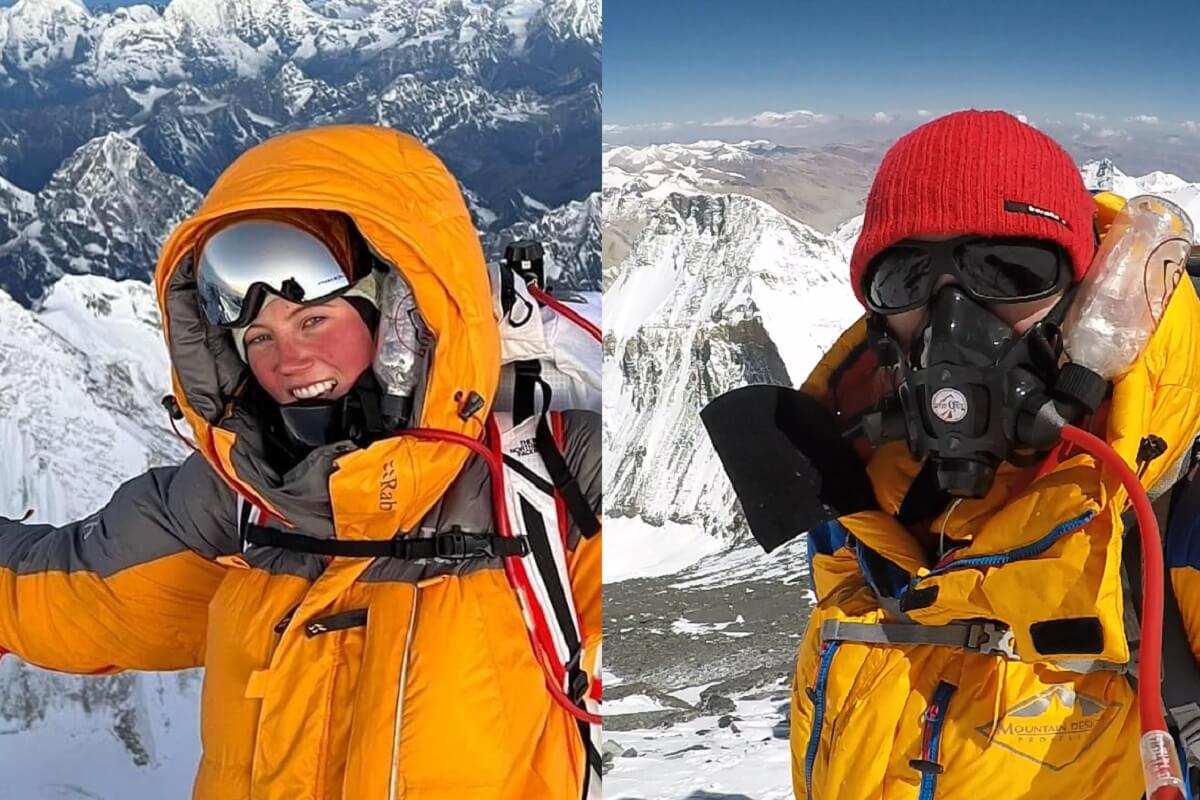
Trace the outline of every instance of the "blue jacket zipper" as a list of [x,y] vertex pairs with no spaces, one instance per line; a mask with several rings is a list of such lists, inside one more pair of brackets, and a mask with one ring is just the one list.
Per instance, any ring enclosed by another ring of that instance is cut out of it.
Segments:
[[953,570],[967,568],[994,567],[1037,556],[1049,549],[1057,540],[1085,525],[1096,515],[1090,511],[1057,526],[1039,540],[1005,553],[961,558],[930,570],[924,577],[933,577]]
[[910,763],[921,771],[918,800],[934,800],[938,777],[944,769],[938,762],[940,750],[940,739],[950,698],[957,687],[944,681],[938,684],[925,714],[925,732],[921,758]]
[[808,800],[812,800],[812,775],[818,751],[824,719],[826,683],[832,660],[840,644],[840,641],[831,641],[826,644],[821,656],[812,698],[813,706],[813,717],[805,760],[805,772],[806,794]]

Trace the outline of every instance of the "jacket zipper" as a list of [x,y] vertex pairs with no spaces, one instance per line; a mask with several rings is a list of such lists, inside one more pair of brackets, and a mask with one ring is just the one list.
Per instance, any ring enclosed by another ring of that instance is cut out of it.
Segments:
[[389,800],[396,800],[398,789],[398,769],[400,736],[402,724],[404,699],[408,675],[409,657],[415,629],[415,625],[419,596],[419,588],[414,585],[414,592],[408,627],[406,634],[396,702],[391,759],[391,766],[389,778]]
[[831,663],[840,643],[836,641],[826,642],[825,650],[821,653],[815,686],[811,696],[813,707],[813,716],[805,760],[805,774],[806,796],[808,800],[812,800],[812,775],[819,748],[821,734],[824,721],[826,684]]
[[972,556],[943,562],[921,577],[928,578],[958,569],[969,568],[997,567],[1016,561],[1034,557],[1048,550],[1058,539],[1084,526],[1095,516],[1094,512],[1088,511],[1057,526],[1039,540],[1005,553],[990,555]]
[[950,699],[957,687],[942,680],[937,686],[924,716],[925,725],[922,740],[921,758],[910,761],[910,765],[921,773],[918,800],[934,800],[938,777],[943,771],[943,766],[938,762],[941,736]]

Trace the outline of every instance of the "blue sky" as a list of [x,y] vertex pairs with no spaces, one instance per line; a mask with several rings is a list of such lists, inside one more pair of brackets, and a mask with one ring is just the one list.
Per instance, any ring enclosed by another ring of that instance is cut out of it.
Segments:
[[[1188,38],[1200,25],[1200,5],[1190,0],[1158,6],[1127,0],[969,2],[942,0],[836,0],[819,4],[792,0],[725,2],[710,0],[604,0],[604,120],[609,138],[650,135],[656,126],[682,128],[701,133],[723,119],[742,133],[755,128],[797,135],[801,124],[866,136],[874,123],[885,136],[929,116],[964,107],[1002,108],[1025,114],[1035,125],[1077,130],[1086,136],[1128,137],[1151,132],[1159,138],[1200,136],[1200,74]],[[760,113],[806,111],[820,117],[797,115],[773,123]]]

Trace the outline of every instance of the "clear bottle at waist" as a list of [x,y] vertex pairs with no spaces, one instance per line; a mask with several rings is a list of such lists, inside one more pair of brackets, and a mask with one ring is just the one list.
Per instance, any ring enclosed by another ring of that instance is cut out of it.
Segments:
[[1090,370],[1108,381],[1126,371],[1140,355],[1157,326],[1178,283],[1183,279],[1193,235],[1193,225],[1185,212],[1169,200],[1150,195],[1140,195],[1129,200],[1117,215],[1103,241],[1063,323],[1065,350],[1071,362]]

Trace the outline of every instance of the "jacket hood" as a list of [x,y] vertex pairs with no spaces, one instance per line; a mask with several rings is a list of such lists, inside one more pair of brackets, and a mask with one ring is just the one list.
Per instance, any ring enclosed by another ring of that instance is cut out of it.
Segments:
[[[404,275],[436,343],[414,426],[480,437],[497,387],[500,365],[498,328],[493,316],[485,259],[457,182],[437,157],[410,135],[372,126],[332,126],[286,134],[266,141],[243,154],[219,178],[194,216],[179,224],[164,245],[156,269],[155,282],[172,369],[173,390],[199,449],[233,489],[313,536],[345,538],[386,538],[417,525],[462,468],[470,452],[461,446],[397,436],[375,442],[363,450],[346,441],[319,448],[284,476],[265,466],[260,431],[232,403],[247,374],[227,332],[208,324],[200,312],[196,296],[195,253],[206,237],[235,218],[246,216],[288,216],[288,210],[340,212],[349,218],[376,256]],[[472,392],[483,398],[485,407],[464,419],[459,412]]]

